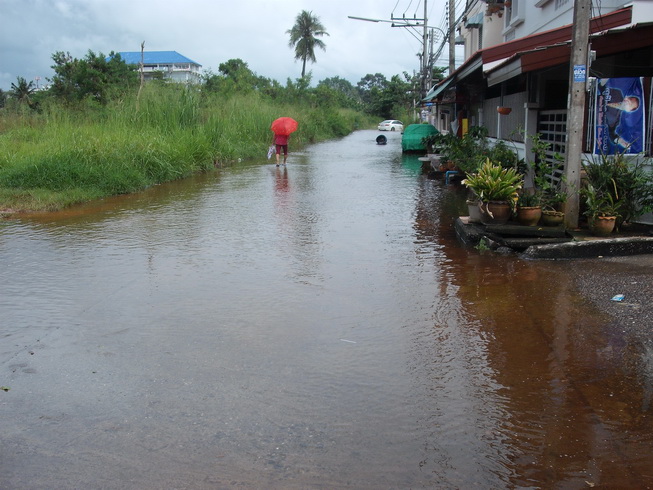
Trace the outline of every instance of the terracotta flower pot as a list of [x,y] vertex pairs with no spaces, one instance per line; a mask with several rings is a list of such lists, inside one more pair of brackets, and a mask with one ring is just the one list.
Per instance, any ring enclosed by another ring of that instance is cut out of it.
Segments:
[[599,236],[606,236],[610,235],[613,231],[615,227],[616,221],[616,217],[612,216],[606,217],[600,216],[594,218],[590,220],[590,230],[594,235]]
[[490,201],[481,203],[479,206],[481,213],[481,220],[483,224],[501,225],[506,223],[510,218],[512,210],[509,202],[505,201]]
[[564,219],[564,213],[560,211],[552,211],[548,210],[546,211],[542,211],[541,221],[544,226],[559,226],[563,223]]
[[517,209],[517,221],[521,224],[527,226],[536,226],[540,220],[542,215],[542,211],[541,206],[536,206],[532,207],[528,206],[519,206]]
[[512,109],[509,107],[498,107],[497,110],[498,113],[502,115],[507,115],[511,113]]

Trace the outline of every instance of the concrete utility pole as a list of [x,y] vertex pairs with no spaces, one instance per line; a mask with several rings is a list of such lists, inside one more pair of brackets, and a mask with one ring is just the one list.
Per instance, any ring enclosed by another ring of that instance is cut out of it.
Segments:
[[449,39],[449,75],[453,74],[455,70],[455,37],[456,39],[455,30],[455,0],[449,0],[449,33],[448,31]]
[[579,211],[579,197],[582,147],[586,92],[586,81],[588,74],[588,50],[589,28],[591,13],[591,0],[574,0],[573,28],[570,60],[567,129],[567,142],[565,164],[565,191],[567,195],[567,200],[565,210],[565,224],[567,228],[574,229],[578,227]]
[[431,64],[430,63],[430,54],[428,49],[428,45],[427,10],[427,0],[424,0],[423,44],[423,51],[422,58],[423,62],[422,81],[422,97],[424,97],[427,93],[430,88],[429,83],[431,76],[429,72]]
[[[419,55],[421,59],[420,62],[420,86],[421,96],[424,97],[430,88],[430,82],[432,77],[433,57],[432,48],[429,54],[428,29],[431,29],[431,38],[433,38],[433,30],[439,31],[445,40],[447,36],[443,30],[438,27],[429,26],[427,17],[428,11],[427,4],[427,0],[424,0],[424,18],[410,17],[403,16],[399,17],[391,16],[391,20],[374,19],[356,16],[348,16],[349,19],[378,23],[383,22],[391,23],[393,27],[401,27],[413,29],[419,27],[423,27],[423,33],[420,39],[415,33],[411,32],[412,35],[422,42],[422,51]],[[450,71],[453,71],[455,49],[455,45],[450,50]],[[449,37],[450,44],[454,45],[455,37],[450,30]],[[453,15],[453,4],[450,8],[451,15]]]

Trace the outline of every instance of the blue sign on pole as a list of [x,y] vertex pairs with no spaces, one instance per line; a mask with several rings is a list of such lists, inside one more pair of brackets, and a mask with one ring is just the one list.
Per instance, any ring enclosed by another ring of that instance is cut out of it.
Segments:
[[586,65],[574,65],[574,71],[573,69],[574,77],[574,82],[586,82]]

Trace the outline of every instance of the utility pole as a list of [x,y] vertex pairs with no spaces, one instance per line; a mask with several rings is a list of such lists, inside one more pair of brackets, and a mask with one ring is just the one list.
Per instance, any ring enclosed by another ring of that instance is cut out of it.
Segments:
[[586,92],[586,81],[588,73],[588,51],[589,27],[591,12],[591,0],[574,0],[573,25],[570,60],[567,129],[567,140],[565,164],[565,191],[567,195],[565,210],[565,227],[573,229],[578,228],[579,210],[579,197],[582,147]]
[[428,85],[430,77],[429,71],[430,69],[430,56],[428,48],[427,7],[427,0],[424,0],[424,10],[423,33],[423,51],[422,58],[423,62],[422,81],[422,97],[425,97],[431,87]]
[[[432,77],[433,56],[432,51],[429,55],[428,29],[431,29],[431,35],[433,38],[433,30],[439,31],[445,40],[447,36],[443,30],[438,27],[428,26],[428,13],[427,0],[424,0],[424,18],[417,18],[416,15],[411,18],[404,15],[400,17],[391,16],[391,20],[374,19],[356,16],[348,16],[349,19],[378,23],[383,22],[391,23],[393,27],[401,27],[413,29],[417,27],[423,27],[423,31],[421,39],[413,32],[410,33],[417,39],[421,41],[422,47],[422,52],[417,55],[420,57],[420,86],[421,96],[424,97],[430,88],[430,81]],[[453,29],[450,29],[449,42],[453,46],[450,50],[450,71],[454,71],[455,37],[453,33]],[[454,10],[451,4],[450,10],[452,17]],[[453,19],[449,24],[453,24]]]
[[[400,17],[391,16],[392,26],[395,27],[416,27],[423,26],[422,41],[422,52],[420,55],[420,92],[422,97],[424,97],[430,88],[428,85],[428,81],[430,77],[428,72],[430,64],[428,50],[428,23],[427,14],[428,16],[427,0],[424,0],[424,15],[422,19],[414,17],[411,19],[404,16]],[[350,18],[354,18],[360,20],[370,20],[368,19],[358,18],[350,16]],[[395,22],[400,22],[396,24]]]
[[449,75],[453,74],[455,70],[455,4],[455,0],[449,0],[449,20],[448,22],[449,26],[449,30],[448,34],[449,38]]

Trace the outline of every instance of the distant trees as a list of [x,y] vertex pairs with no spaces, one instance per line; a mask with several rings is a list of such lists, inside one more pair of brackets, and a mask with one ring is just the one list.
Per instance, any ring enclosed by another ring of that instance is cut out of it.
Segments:
[[326,44],[317,37],[328,36],[328,33],[317,17],[310,12],[303,10],[296,18],[294,26],[286,32],[290,35],[289,47],[294,47],[295,51],[295,59],[302,60],[302,68],[301,77],[305,77],[306,65],[307,60],[316,63],[315,48],[326,50]]
[[219,65],[219,73],[206,73],[202,90],[207,93],[222,94],[242,93],[247,94],[256,94],[283,102],[292,103],[304,101],[314,106],[333,106],[353,109],[384,118],[398,117],[411,111],[418,95],[415,90],[418,85],[417,80],[404,73],[403,78],[397,74],[389,80],[380,73],[366,75],[355,85],[343,78],[336,76],[319,81],[315,88],[311,88],[311,73],[307,74],[294,81],[288,79],[284,87],[276,81],[259,76],[251,70],[242,59],[231,59]]
[[259,76],[248,67],[248,64],[241,59],[231,59],[219,65],[219,73],[215,74],[210,72],[204,75],[204,89],[210,93],[235,93],[233,92],[247,93],[258,90],[266,92],[275,85],[280,86],[279,84],[268,79]]
[[400,114],[407,112],[412,108],[417,96],[415,89],[416,85],[415,80],[406,73],[403,74],[404,80],[398,75],[394,75],[389,81],[380,73],[366,75],[360,80],[357,85],[361,98],[367,112],[385,118],[392,118],[396,117]]
[[318,90],[322,89],[333,94],[333,98],[334,102],[341,106],[356,109],[362,109],[362,100],[359,92],[355,86],[351,84],[348,80],[347,80],[337,76],[325,79],[319,82],[317,86]]
[[[288,78],[284,86],[275,80],[256,75],[242,59],[229,59],[219,65],[218,73],[206,72],[203,76],[203,84],[196,86],[188,86],[187,90],[197,90],[207,96],[229,96],[235,94],[267,98],[283,103],[309,104],[314,107],[349,108],[382,118],[406,117],[419,101],[418,84],[415,76],[411,77],[407,74],[393,76],[388,80],[382,73],[366,74],[356,85],[338,76],[326,78],[312,87],[310,72],[295,80]],[[135,96],[139,85],[137,68],[126,64],[118,54],[112,52],[107,57],[89,50],[84,58],[76,59],[67,52],[59,51],[52,55],[54,73],[48,89],[37,90],[33,83],[19,77],[11,86],[11,91],[0,92],[0,106],[14,107],[27,106],[33,109],[46,106],[42,103],[49,100],[72,104],[87,102],[103,105],[118,97]],[[310,24],[312,32],[326,34],[322,25],[308,12],[304,12],[312,18]],[[435,68],[434,80],[443,78],[443,69]]]
[[128,65],[121,59],[120,55],[113,52],[107,57],[100,53],[97,54],[90,50],[83,59],[75,59],[67,52],[57,51],[51,56],[55,64],[52,67],[55,72],[50,90],[51,94],[68,102],[80,101],[89,98],[101,104],[105,104],[111,96],[138,86],[138,76],[135,67]]
[[35,91],[36,91],[36,87],[32,81],[27,82],[25,78],[19,76],[16,83],[11,83],[11,90],[10,94],[12,98],[16,99],[20,103],[24,103],[31,107],[33,106],[31,98]]

